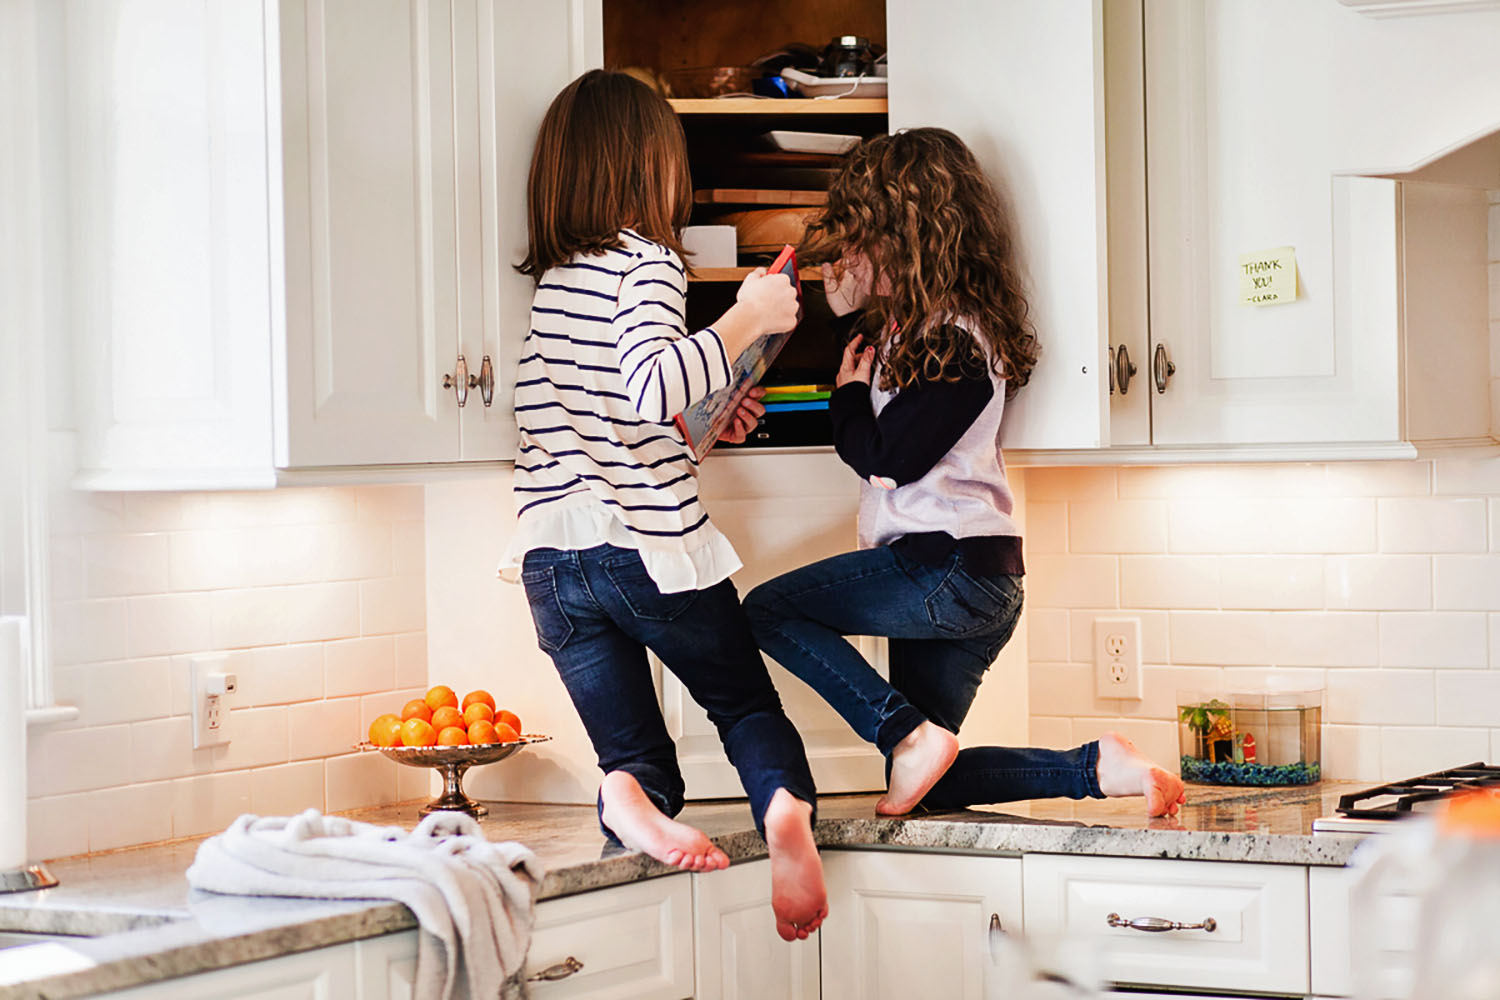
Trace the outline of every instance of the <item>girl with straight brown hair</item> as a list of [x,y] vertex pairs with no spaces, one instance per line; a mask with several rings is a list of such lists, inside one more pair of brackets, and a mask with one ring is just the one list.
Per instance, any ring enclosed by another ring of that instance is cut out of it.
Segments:
[[[700,832],[672,819],[684,805],[684,781],[657,700],[646,651],[655,652],[709,714],[749,796],[752,815],[770,850],[773,910],[783,939],[808,938],[827,914],[823,873],[812,834],[816,793],[800,735],[785,715],[729,577],[741,563],[699,502],[695,457],[671,421],[687,407],[730,383],[733,360],[760,336],[793,328],[799,303],[788,280],[759,271],[744,279],[734,306],[709,328],[689,334],[685,319],[686,276],[677,232],[691,208],[686,146],[677,116],[660,96],[626,74],[593,70],[572,83],[554,100],[540,127],[528,185],[529,250],[519,269],[536,280],[536,291],[514,395],[520,438],[514,481],[520,521],[501,571],[519,575],[531,607],[540,647],[551,657],[593,743],[604,776],[597,800],[606,835],[667,864],[698,872],[726,867],[729,859]],[[764,408],[746,398],[727,439],[742,440]]]

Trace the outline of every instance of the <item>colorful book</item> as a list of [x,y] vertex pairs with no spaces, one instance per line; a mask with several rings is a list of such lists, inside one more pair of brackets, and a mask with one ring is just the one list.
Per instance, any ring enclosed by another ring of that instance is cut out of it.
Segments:
[[[763,336],[751,345],[734,361],[728,386],[703,398],[676,417],[674,422],[697,459],[701,461],[731,423],[742,398],[764,375],[792,335],[793,330]],[[799,305],[797,320],[802,320],[801,291],[794,247],[786,244],[767,273],[786,273],[797,293]]]

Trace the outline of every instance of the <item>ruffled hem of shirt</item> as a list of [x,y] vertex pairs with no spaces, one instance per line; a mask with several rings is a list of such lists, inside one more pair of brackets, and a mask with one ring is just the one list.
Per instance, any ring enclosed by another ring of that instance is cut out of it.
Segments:
[[605,544],[638,551],[649,576],[664,594],[707,589],[735,574],[743,565],[729,540],[710,522],[699,529],[693,549],[642,547],[641,540],[606,508],[586,497],[585,502],[556,504],[523,516],[497,570],[503,581],[518,583],[524,554],[536,548],[551,548],[569,551],[583,550]]

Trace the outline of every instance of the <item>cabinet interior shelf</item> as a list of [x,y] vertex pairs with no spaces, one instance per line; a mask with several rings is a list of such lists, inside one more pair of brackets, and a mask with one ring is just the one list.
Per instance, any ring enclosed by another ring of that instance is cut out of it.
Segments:
[[709,188],[697,190],[694,197],[695,204],[712,204],[743,205],[750,204],[780,206],[821,206],[827,203],[828,193],[823,190],[790,190],[739,188]]
[[840,98],[836,99],[774,98],[726,98],[688,99],[676,98],[668,102],[679,115],[748,115],[771,116],[794,115],[847,115],[856,114],[883,115],[888,113],[888,100],[884,98]]
[[[689,282],[740,282],[756,268],[747,267],[708,267],[696,268],[689,276]],[[809,269],[798,274],[802,282],[822,282],[821,271],[816,269]]]

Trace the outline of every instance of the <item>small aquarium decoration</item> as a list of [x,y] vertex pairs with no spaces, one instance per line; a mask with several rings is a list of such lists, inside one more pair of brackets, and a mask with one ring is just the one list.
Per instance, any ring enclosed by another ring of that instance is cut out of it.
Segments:
[[1179,692],[1178,707],[1181,777],[1188,782],[1226,785],[1265,786],[1307,785],[1321,779],[1321,690],[1229,693]]

